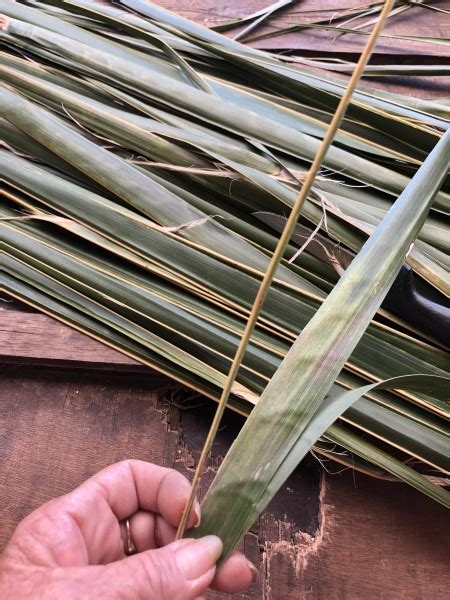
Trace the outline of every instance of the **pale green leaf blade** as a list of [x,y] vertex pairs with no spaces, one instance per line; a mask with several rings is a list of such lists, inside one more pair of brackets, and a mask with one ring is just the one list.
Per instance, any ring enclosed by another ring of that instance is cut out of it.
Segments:
[[[312,420],[324,410],[323,400],[349,355],[362,335],[401,267],[404,257],[425,219],[434,197],[448,171],[450,147],[450,131],[443,137],[354,260],[314,317],[303,330],[263,393],[258,403],[226,457],[204,501],[202,523],[195,535],[216,534],[224,540],[224,556],[232,550],[304,454],[297,457],[296,451]],[[337,411],[321,420],[323,428],[319,435],[341,414]],[[306,438],[304,453],[315,441],[312,436]],[[234,500],[232,507],[230,501],[232,496]]]

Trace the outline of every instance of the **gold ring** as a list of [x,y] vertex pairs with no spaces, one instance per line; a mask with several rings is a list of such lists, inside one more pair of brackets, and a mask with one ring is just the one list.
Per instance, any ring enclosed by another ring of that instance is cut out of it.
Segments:
[[125,523],[127,535],[127,541],[125,550],[125,554],[128,556],[133,555],[137,553],[137,549],[132,539],[131,535],[130,524],[129,519],[125,519]]

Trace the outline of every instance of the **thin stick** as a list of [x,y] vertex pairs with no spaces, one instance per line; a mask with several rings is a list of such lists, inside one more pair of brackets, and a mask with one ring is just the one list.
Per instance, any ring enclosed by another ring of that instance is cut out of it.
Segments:
[[298,220],[300,213],[335,134],[339,128],[352,95],[356,87],[373,50],[379,34],[395,0],[386,0],[383,9],[362,53],[316,155],[304,181],[269,264],[258,291],[221,395],[211,427],[206,440],[193,478],[191,494],[184,511],[176,535],[176,539],[181,539],[184,535],[188,519],[191,512],[207,459],[209,455],[236,376],[245,353],[258,317],[276,270],[288,244]]

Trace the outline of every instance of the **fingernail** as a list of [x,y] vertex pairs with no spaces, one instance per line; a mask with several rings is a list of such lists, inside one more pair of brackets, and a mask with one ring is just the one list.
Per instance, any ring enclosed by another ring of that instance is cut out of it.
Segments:
[[214,567],[222,552],[223,548],[222,541],[216,536],[210,535],[196,540],[192,540],[192,542],[179,548],[175,554],[175,560],[178,568],[184,577],[189,580],[196,579]]
[[201,520],[201,514],[200,503],[196,499],[194,506],[195,521],[194,522],[192,526],[192,527],[196,528],[200,526]]
[[251,572],[252,576],[252,584],[255,583],[256,579],[258,578],[259,572],[255,565],[249,560],[247,558],[247,564]]

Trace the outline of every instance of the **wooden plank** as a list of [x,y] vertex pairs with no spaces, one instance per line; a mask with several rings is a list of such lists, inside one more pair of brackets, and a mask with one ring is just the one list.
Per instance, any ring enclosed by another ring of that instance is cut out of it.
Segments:
[[[259,567],[260,579],[243,595],[228,596],[211,592],[206,596],[212,600],[240,599],[291,600],[382,600],[389,599],[432,600],[445,597],[450,585],[447,560],[450,550],[449,525],[446,510],[403,485],[373,480],[359,474],[322,475],[319,482],[319,464],[309,457],[286,483],[268,509],[245,537],[242,548]],[[0,514],[0,550],[18,521],[46,500],[68,491],[100,468],[124,458],[138,458],[174,467],[191,477],[211,418],[212,405],[177,388],[165,392],[154,389],[154,384],[142,374],[88,372],[8,366],[0,372],[0,492],[3,508]],[[237,415],[227,415],[206,473],[202,493],[209,485],[216,469],[242,422]]]
[[[447,597],[450,586],[450,573],[447,560],[450,555],[450,526],[447,510],[404,485],[378,481],[356,473],[352,482],[353,475],[348,471],[342,476],[326,476],[321,493],[321,525],[313,538],[304,537],[304,543],[294,555],[290,566],[286,561],[283,544],[274,544],[270,550],[270,562],[276,569],[277,576],[273,582],[279,591],[279,598],[326,600],[398,600],[407,598],[411,600],[435,600]],[[292,591],[297,580],[303,582],[304,596],[297,596]],[[267,586],[272,587],[270,575]]]
[[3,369],[0,390],[0,452],[2,458],[0,472],[0,494],[3,508],[0,520],[0,546],[4,545],[18,521],[48,499],[67,492],[99,469],[124,458],[139,458],[162,464],[172,465],[176,457],[176,432],[169,430],[162,405],[158,405],[158,392],[154,391],[153,382],[146,377],[128,374],[68,372],[64,370],[17,368],[8,366]]
[[20,310],[3,311],[0,327],[0,362],[52,365],[100,369],[111,370],[119,369],[128,371],[143,372],[151,373],[154,380],[164,378],[155,372],[124,354],[72,328],[44,314],[27,312]]
[[[302,30],[297,32],[266,39],[250,44],[263,49],[279,50],[296,49],[316,53],[355,54],[360,53],[366,37],[358,34],[347,34],[337,38],[334,32],[311,30]],[[271,0],[247,0],[243,2],[232,0],[225,3],[212,0],[158,0],[156,3],[208,27],[244,17],[272,4]],[[303,0],[277,13],[264,25],[256,30],[258,34],[273,33],[280,28],[323,20],[332,23],[341,8],[353,8],[365,4],[358,0],[348,0],[337,2],[333,0]],[[393,35],[449,38],[450,15],[417,5],[412,6],[403,13],[390,17],[382,33]],[[382,38],[377,45],[376,54],[413,55],[426,57],[433,56],[450,56],[450,46],[388,38]],[[450,10],[450,2],[446,0],[435,0],[432,5],[443,10]],[[351,23],[350,28],[363,22],[359,20]],[[230,35],[237,33],[238,27]],[[364,22],[371,18],[367,17]]]
[[[126,458],[136,458],[176,468],[190,477],[199,451],[195,440],[205,438],[208,423],[204,420],[189,419],[180,423],[180,411],[170,404],[168,395],[155,389],[145,376],[119,373],[82,373],[63,370],[27,368],[18,370],[11,366],[2,371],[0,382],[0,491],[3,509],[0,514],[0,550],[5,544],[19,520],[44,502],[68,491],[98,470],[107,465]],[[232,597],[253,599],[262,598],[264,582],[264,557],[260,550],[258,527],[245,537],[242,546],[246,553],[260,568],[261,576],[254,586],[243,595],[238,594]],[[300,515],[312,506],[318,506],[317,467],[315,479],[308,476],[308,470],[296,476],[298,487],[306,491],[304,501],[293,498],[293,510]],[[214,455],[206,472],[201,493],[209,486],[220,458],[218,452],[224,452],[231,442],[230,431],[241,425],[232,414],[231,421],[222,429]],[[211,593],[208,597],[219,599],[232,598],[223,594]],[[277,528],[273,528],[275,535],[274,541],[279,539]],[[315,503],[310,503],[311,496],[315,496]],[[266,519],[276,518],[267,513]],[[313,519],[317,524],[317,515]]]
[[[337,37],[335,32],[303,29],[294,33],[285,34],[248,44],[254,47],[277,52],[293,51],[303,56],[325,57],[330,56],[355,61],[362,49],[367,36],[348,34]],[[213,0],[157,0],[157,4],[207,27],[248,15],[271,4],[271,0],[248,0],[241,2],[234,0],[224,3]],[[434,44],[390,38],[382,38],[378,41],[371,63],[392,64],[427,64],[432,63],[447,64],[450,56],[450,44]],[[403,36],[410,35],[448,39],[450,28],[450,14],[412,4],[407,11],[390,18],[384,29],[384,33]],[[361,6],[361,0],[347,0],[338,3],[334,0],[302,0],[271,18],[267,25],[257,29],[258,34],[272,32],[278,28],[323,19],[332,21],[338,8]],[[421,98],[437,98],[448,95],[450,87],[450,77],[430,76],[412,77],[396,77],[383,78],[365,78],[362,85]],[[329,76],[345,81],[345,76],[314,68],[313,73]],[[439,9],[450,11],[450,0],[438,0],[432,4]],[[232,37],[239,28],[225,34]],[[355,21],[351,26],[357,25],[361,21]]]

